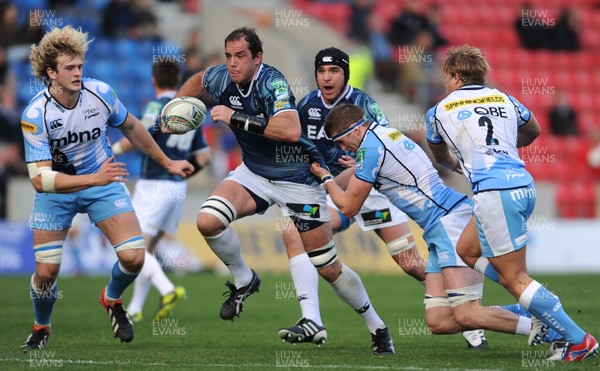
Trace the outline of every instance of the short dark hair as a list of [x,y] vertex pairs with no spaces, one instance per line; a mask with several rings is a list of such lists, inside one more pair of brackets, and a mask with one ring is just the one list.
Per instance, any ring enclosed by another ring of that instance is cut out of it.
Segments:
[[[324,122],[325,132],[328,137],[330,137],[343,131],[363,118],[365,114],[363,109],[353,104],[342,104],[333,108],[328,114]],[[364,123],[368,125],[368,121]]]
[[225,39],[225,45],[229,42],[238,40],[242,38],[246,40],[253,59],[257,56],[258,53],[263,53],[262,42],[256,32],[254,28],[245,27],[241,27],[231,32]]
[[159,88],[177,88],[181,81],[181,67],[178,61],[170,60],[166,60],[164,61],[157,61],[153,63],[152,70],[152,74]]

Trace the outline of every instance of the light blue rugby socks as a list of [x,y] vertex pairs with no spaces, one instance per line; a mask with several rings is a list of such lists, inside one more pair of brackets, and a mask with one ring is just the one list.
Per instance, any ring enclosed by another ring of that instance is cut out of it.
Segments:
[[111,274],[111,278],[107,286],[106,297],[110,299],[117,300],[119,299],[124,291],[135,279],[139,273],[133,273],[128,271],[117,261],[113,266]]
[[54,305],[59,296],[58,288],[56,280],[52,285],[52,287],[45,287],[47,284],[35,284],[32,275],[30,286],[30,293],[33,304],[35,317],[35,321],[38,325],[49,326],[51,321],[51,316]]
[[523,292],[518,302],[524,306],[529,312],[541,321],[549,326],[563,336],[566,340],[572,344],[579,344],[584,341],[585,332],[566,314],[558,297],[545,288],[537,281],[533,280]]

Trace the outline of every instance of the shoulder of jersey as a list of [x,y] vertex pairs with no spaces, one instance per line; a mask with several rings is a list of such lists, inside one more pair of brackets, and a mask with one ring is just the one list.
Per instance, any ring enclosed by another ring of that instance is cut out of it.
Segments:
[[298,103],[298,108],[300,108],[305,105],[318,98],[318,89],[316,89],[312,91],[300,100],[299,105]]

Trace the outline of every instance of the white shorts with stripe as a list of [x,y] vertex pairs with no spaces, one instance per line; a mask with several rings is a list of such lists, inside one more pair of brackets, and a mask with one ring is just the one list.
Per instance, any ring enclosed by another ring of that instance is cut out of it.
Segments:
[[497,257],[520,249],[527,244],[528,238],[527,221],[534,210],[536,199],[536,188],[532,182],[530,185],[513,189],[486,191],[477,193],[472,197],[475,205],[474,209],[477,225],[477,229],[484,257]]

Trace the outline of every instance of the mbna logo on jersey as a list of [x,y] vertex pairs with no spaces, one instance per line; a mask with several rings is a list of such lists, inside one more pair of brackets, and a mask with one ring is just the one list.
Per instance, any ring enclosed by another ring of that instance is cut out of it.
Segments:
[[286,203],[286,205],[289,209],[292,216],[308,217],[315,219],[320,218],[320,208],[318,204],[306,204]]
[[391,215],[389,208],[379,210],[362,213],[361,214],[365,226],[377,225],[389,222],[392,220]]
[[470,117],[472,115],[471,111],[466,110],[462,110],[458,113],[457,118],[462,121]]

